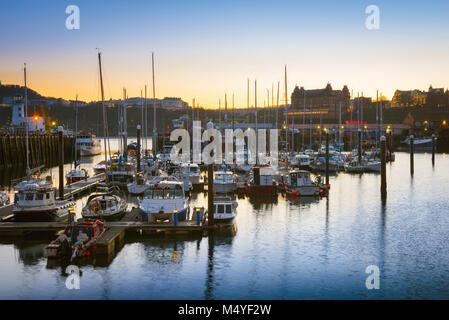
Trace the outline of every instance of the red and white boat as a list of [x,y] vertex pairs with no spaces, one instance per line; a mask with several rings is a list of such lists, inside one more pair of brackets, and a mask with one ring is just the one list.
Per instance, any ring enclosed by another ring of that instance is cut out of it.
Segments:
[[89,174],[87,173],[86,169],[75,169],[71,171],[70,171],[66,176],[67,185],[89,178]]

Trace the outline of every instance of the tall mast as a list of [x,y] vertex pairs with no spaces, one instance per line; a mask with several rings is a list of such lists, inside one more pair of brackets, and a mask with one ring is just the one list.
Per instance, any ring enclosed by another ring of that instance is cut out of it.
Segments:
[[156,113],[155,94],[155,84],[154,65],[154,52],[152,52],[152,74],[153,98],[153,140],[152,142],[153,156],[155,156],[155,152],[157,151],[157,136],[156,117]]
[[29,158],[29,141],[28,134],[29,136],[28,129],[29,131],[28,124],[28,113],[27,108],[28,110],[27,93],[27,84],[26,67],[26,63],[24,63],[24,76],[25,96],[25,121],[26,141],[26,167],[27,165],[26,171],[27,177],[30,173]]
[[227,95],[225,92],[225,107],[224,120],[226,126],[227,124]]
[[279,91],[280,83],[278,80],[277,92],[277,96],[276,111],[276,126],[278,126],[279,121],[278,117],[279,111]]
[[219,99],[219,103],[218,118],[219,116],[218,123],[222,122],[221,121],[221,99]]
[[255,80],[255,124],[256,142],[256,164],[258,164],[258,124],[257,107],[257,80]]
[[74,164],[76,170],[77,164],[77,137],[78,119],[78,94],[76,94],[75,105],[75,130],[74,149]]
[[233,118],[233,122],[232,120],[233,125],[233,127],[232,125],[234,131],[235,127],[235,112],[234,97],[234,92],[232,95],[232,105],[233,113],[232,111]]
[[103,84],[102,71],[101,58],[101,54],[102,53],[98,52],[99,66],[100,79],[101,93],[102,103],[103,115],[104,135],[104,139],[103,137],[104,142],[105,154],[105,174],[106,184],[108,184],[108,172],[107,153],[107,141],[106,143],[107,135],[107,131],[106,127],[107,125],[106,112],[104,100],[104,91]]
[[338,131],[339,135],[338,142],[339,143],[338,147],[340,152],[342,151],[341,148],[341,127],[342,123],[341,116],[341,100],[339,103],[339,127]]
[[306,92],[304,87],[304,107],[303,122],[302,139],[302,149],[304,149],[305,139],[305,125],[306,109]]
[[[284,79],[285,77],[285,114],[286,132],[286,149],[288,145],[288,111],[287,107],[288,101],[287,84],[287,67],[285,64],[285,74]],[[287,150],[288,152],[288,149]]]
[[382,137],[383,134],[383,114],[382,97],[382,91],[380,94],[380,133]]
[[123,143],[123,147],[125,159],[127,159],[128,153],[127,146],[127,114],[126,95],[126,88],[123,88],[123,131],[122,135]]
[[145,116],[144,120],[145,132],[145,156],[147,155],[148,149],[147,141],[148,135],[148,123],[147,123],[148,118],[147,101],[147,85],[145,85],[145,93],[144,102]]

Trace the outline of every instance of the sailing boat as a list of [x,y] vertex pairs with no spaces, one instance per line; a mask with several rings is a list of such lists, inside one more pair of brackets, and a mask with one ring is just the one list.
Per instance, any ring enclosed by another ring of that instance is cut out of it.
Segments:
[[66,176],[67,185],[83,180],[85,180],[90,177],[89,176],[86,169],[78,169],[76,168],[80,165],[77,161],[77,157],[78,133],[77,125],[78,117],[78,104],[77,102],[78,96],[76,96],[76,103],[75,107],[76,112],[75,119],[75,129],[74,150],[74,169],[69,172]]
[[27,176],[27,180],[21,182],[15,186],[15,192],[13,214],[13,221],[37,222],[42,221],[67,221],[69,213],[75,205],[74,201],[56,200],[56,190],[52,185],[50,176],[45,180],[39,179],[38,169],[30,169],[29,164],[28,122],[27,111],[27,93],[26,70],[26,64],[24,67],[25,91],[25,116],[26,138],[26,161],[27,167],[26,172]]
[[[108,221],[121,219],[126,212],[127,204],[125,200],[114,194],[107,188],[102,192],[94,194],[89,197],[86,205],[82,211],[82,216],[85,218],[99,219]],[[98,52],[99,67],[101,90],[103,113],[104,136],[105,160],[106,185],[109,186],[109,182],[108,171],[109,171],[107,157],[107,145],[108,135],[105,104],[104,101],[104,93],[101,63],[101,53]]]

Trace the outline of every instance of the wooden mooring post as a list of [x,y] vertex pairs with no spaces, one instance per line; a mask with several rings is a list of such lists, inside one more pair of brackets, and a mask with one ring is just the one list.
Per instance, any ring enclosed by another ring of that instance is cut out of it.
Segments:
[[329,134],[330,133],[326,132],[326,159],[325,176],[326,174],[325,180],[326,186],[329,186]]
[[435,164],[435,148],[436,150],[435,141],[435,134],[432,134],[432,166],[436,165]]
[[360,129],[358,131],[358,161],[360,165],[362,158],[362,133]]
[[380,138],[381,146],[381,173],[381,195],[382,199],[385,199],[387,194],[387,190],[386,173],[386,138],[387,137],[383,136]]
[[214,196],[213,179],[214,181],[213,174],[213,164],[208,165],[208,178],[207,176],[208,184],[208,226],[213,226],[214,224]]
[[411,135],[409,140],[410,142],[410,173],[413,177],[414,173],[414,137],[415,136]]

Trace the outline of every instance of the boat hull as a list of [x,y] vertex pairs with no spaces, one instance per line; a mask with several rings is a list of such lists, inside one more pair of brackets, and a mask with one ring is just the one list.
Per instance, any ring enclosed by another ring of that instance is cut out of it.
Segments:
[[44,210],[40,210],[36,209],[32,210],[28,209],[24,210],[15,208],[13,210],[13,220],[17,222],[67,222],[71,205],[64,208]]
[[287,187],[286,190],[287,193],[292,195],[293,196],[319,196],[320,194],[320,187],[318,186],[301,186],[297,187]]
[[229,183],[225,184],[214,184],[214,191],[217,193],[234,193],[236,190],[236,184],[234,183]]

